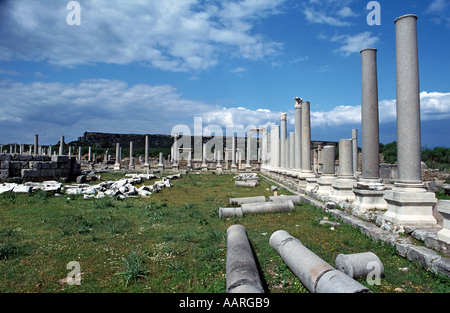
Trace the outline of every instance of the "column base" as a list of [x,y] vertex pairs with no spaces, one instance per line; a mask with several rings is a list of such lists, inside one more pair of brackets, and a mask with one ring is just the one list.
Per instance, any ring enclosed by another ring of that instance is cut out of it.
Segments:
[[144,170],[150,170],[150,165],[148,164],[144,164]]
[[179,165],[177,164],[173,164],[172,167],[173,170],[179,170]]
[[318,189],[318,182],[317,184],[318,178],[316,177],[312,178],[306,178],[307,184],[305,190],[305,192],[313,192]]
[[386,190],[384,197],[387,203],[387,210],[381,218],[385,221],[400,225],[425,226],[434,226],[438,224],[432,213],[434,205],[438,202],[433,192],[427,192],[423,184],[397,184],[392,190]]
[[237,172],[238,171],[237,167],[238,166],[234,164],[232,165],[231,166],[231,172]]
[[310,171],[311,172],[301,172],[298,176],[299,181],[298,186],[298,188],[302,189],[306,189],[308,183],[306,179],[309,178],[316,178],[316,175]]
[[120,170],[121,169],[121,165],[119,164],[115,164],[113,169],[116,170]]
[[160,172],[164,171],[164,165],[158,165],[158,169]]
[[201,169],[201,170],[206,172],[207,170],[208,172],[208,168],[206,164],[202,164]]
[[355,199],[355,195],[353,191],[353,187],[356,181],[354,178],[348,178],[338,177],[337,179],[333,181],[332,186],[332,191],[329,196],[330,200],[337,202],[348,202],[352,203]]
[[361,180],[354,185],[353,191],[355,195],[355,200],[352,204],[353,211],[357,214],[354,215],[364,214],[368,211],[385,211],[387,208],[387,203],[384,198],[385,192],[385,186],[377,180],[371,181],[367,181]]
[[331,194],[332,190],[332,184],[337,178],[337,176],[333,175],[323,175],[318,179],[317,183],[318,185],[318,189],[316,193],[319,197],[327,197]]

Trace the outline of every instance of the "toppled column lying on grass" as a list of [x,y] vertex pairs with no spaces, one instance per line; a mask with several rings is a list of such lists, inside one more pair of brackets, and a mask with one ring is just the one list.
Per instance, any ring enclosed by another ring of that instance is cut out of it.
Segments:
[[227,233],[227,250],[226,273],[226,293],[263,293],[264,291],[258,270],[248,238],[245,227],[241,225],[233,225],[228,228]]
[[336,268],[352,278],[357,279],[363,277],[367,277],[373,270],[380,276],[378,277],[384,276],[384,267],[381,261],[374,253],[370,252],[363,252],[365,253],[347,254],[340,254],[336,257],[335,264]]
[[265,196],[258,196],[254,197],[250,197],[234,198],[230,198],[230,204],[236,203],[234,204],[240,205],[246,203],[257,203],[264,202],[266,201]]
[[269,197],[269,201],[283,201],[290,200],[292,201],[294,205],[302,203],[301,202],[301,197],[298,195],[282,195],[278,196],[271,196]]
[[258,203],[242,203],[241,207],[231,208],[219,208],[219,218],[236,217],[241,217],[245,214],[270,213],[276,213],[289,211],[296,209],[293,203],[290,199],[285,201],[281,201]]
[[291,270],[299,279],[304,286],[312,293],[366,293],[371,291],[367,288],[342,272],[335,269],[307,248],[297,239],[293,237],[284,230],[280,230],[273,233],[269,242],[271,247],[275,249],[280,255],[283,260]]

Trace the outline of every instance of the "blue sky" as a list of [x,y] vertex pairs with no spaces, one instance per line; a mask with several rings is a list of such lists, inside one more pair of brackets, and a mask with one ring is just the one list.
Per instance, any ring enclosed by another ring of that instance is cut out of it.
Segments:
[[236,0],[232,1],[200,0],[80,1],[80,25],[67,25],[67,15],[75,12],[65,0],[9,0],[0,2],[0,144],[32,142],[34,134],[39,134],[41,144],[55,144],[63,134],[67,141],[75,140],[86,131],[149,134],[170,134],[176,124],[186,125],[193,130],[194,118],[201,118],[204,129],[213,126],[241,125],[246,128],[280,123],[280,113],[288,112],[288,131],[294,131],[294,96],[311,102],[312,139],[336,141],[351,137],[352,128],[360,129],[361,75],[360,49],[375,47],[378,51],[378,68],[380,111],[380,142],[387,143],[396,140],[395,105],[396,92],[395,71],[395,18],[407,14],[417,14],[418,20],[422,122],[422,146],[450,146],[450,60],[450,0],[412,0],[378,1],[381,9],[381,25],[368,25],[367,16],[372,10],[366,8],[370,1],[352,0]]

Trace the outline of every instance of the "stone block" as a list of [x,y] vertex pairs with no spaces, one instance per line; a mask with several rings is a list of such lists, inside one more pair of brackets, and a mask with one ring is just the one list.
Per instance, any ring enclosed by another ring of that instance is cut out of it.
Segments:
[[24,179],[32,179],[40,177],[40,170],[30,169],[22,169],[21,172],[21,177]]
[[69,156],[57,155],[52,155],[51,160],[53,162],[60,163],[64,163],[69,162],[70,158]]
[[9,154],[1,154],[0,157],[0,161],[10,161],[11,159],[11,155]]
[[441,258],[438,253],[428,248],[421,246],[417,246],[411,245],[408,250],[408,251],[406,255],[409,260],[414,261],[418,261],[425,269],[430,270],[432,269],[432,263],[437,260]]
[[9,177],[9,169],[0,169],[0,180],[5,179]]

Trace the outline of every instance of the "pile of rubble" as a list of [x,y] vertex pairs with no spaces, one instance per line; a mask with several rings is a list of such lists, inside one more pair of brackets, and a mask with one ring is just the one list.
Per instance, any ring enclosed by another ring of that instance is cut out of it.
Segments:
[[64,185],[56,181],[45,181],[41,183],[33,182],[27,182],[23,184],[9,183],[0,184],[0,194],[5,192],[22,193],[30,193],[39,190],[54,192],[56,196],[64,193],[68,195],[83,195],[85,199],[94,198],[102,198],[106,196],[122,198],[140,196],[149,196],[153,193],[158,192],[164,188],[172,187],[171,180],[181,178],[181,174],[171,175],[163,178],[150,185],[143,185],[138,188],[134,185],[142,184],[145,180],[151,180],[158,177],[152,174],[126,174],[124,178],[117,181],[106,181],[93,185],[80,183],[67,185]]

